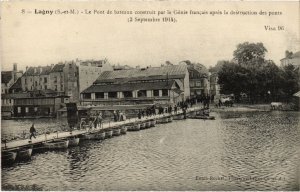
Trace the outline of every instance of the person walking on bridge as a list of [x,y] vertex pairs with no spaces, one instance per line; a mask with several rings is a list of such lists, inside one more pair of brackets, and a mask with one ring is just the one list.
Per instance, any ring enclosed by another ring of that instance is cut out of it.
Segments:
[[30,128],[30,141],[32,137],[36,138],[35,134],[36,132],[36,130],[34,126],[34,122]]

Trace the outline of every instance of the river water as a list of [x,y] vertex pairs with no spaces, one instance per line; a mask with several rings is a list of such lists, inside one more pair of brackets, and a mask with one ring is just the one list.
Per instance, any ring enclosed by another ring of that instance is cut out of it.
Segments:
[[[168,124],[160,124],[153,128],[135,132],[129,132],[125,135],[102,141],[92,141],[82,142],[80,146],[61,151],[51,151],[33,154],[31,161],[17,163],[10,167],[2,167],[2,189],[65,190],[299,190],[300,176],[299,177],[300,121],[299,113],[295,112],[224,112],[216,113],[216,120],[209,121],[189,119],[180,121],[174,121]],[[2,134],[18,133],[29,129],[31,121],[2,121]],[[44,124],[53,130],[61,128],[64,122],[57,124],[56,120],[36,120],[37,128]]]

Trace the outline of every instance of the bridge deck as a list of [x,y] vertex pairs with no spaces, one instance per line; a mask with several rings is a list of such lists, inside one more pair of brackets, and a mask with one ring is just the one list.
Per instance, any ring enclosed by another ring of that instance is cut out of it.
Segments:
[[[39,144],[43,142],[55,139],[61,139],[70,137],[74,136],[78,136],[86,133],[90,131],[95,132],[106,129],[119,126],[126,125],[132,123],[142,122],[153,119],[159,119],[161,118],[170,116],[170,114],[165,113],[167,114],[160,115],[156,115],[147,117],[143,117],[140,119],[136,118],[126,119],[125,121],[115,122],[104,123],[101,128],[99,127],[89,130],[90,129],[73,130],[72,133],[68,132],[59,132],[41,135],[37,135],[36,138],[32,138],[31,144],[29,139],[17,140],[6,143],[6,147],[4,143],[1,144],[2,151],[5,150],[11,150],[28,146],[33,145]],[[193,108],[189,108],[187,112],[191,112],[199,109],[199,107],[195,107]],[[177,114],[182,114],[183,112],[182,110],[178,110]]]

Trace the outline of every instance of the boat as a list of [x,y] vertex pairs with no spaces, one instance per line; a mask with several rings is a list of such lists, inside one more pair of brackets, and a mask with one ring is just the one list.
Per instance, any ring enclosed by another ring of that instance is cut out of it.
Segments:
[[124,126],[122,127],[121,128],[121,134],[126,134],[127,130],[127,128],[128,127]]
[[17,151],[17,159],[20,160],[27,160],[31,158],[32,152],[33,149],[31,148],[24,148]]
[[9,151],[10,152],[6,151],[4,152],[2,152],[1,157],[2,164],[7,165],[13,164],[15,162],[17,154],[17,152]]
[[105,138],[109,138],[113,136],[113,131],[111,130],[107,130],[105,133]]
[[215,117],[214,116],[210,116],[200,115],[202,116],[198,115],[194,115],[196,116],[189,116],[188,118],[192,119],[196,119],[211,120],[215,120]]
[[146,124],[142,122],[141,124],[140,122],[140,129],[145,129],[146,128]]
[[180,115],[175,115],[173,116],[173,120],[183,120],[184,119],[184,115],[182,114],[178,114]]
[[69,147],[78,146],[80,139],[81,138],[72,137],[74,138],[70,138],[68,139],[69,143]]
[[173,121],[173,117],[171,116],[169,117],[168,118],[168,122],[172,122]]
[[193,115],[194,114],[189,114],[188,118],[193,119],[199,119],[210,120],[214,120],[215,118],[214,116],[210,116],[209,113],[210,113],[209,109],[202,109],[198,111]]
[[96,135],[97,134],[89,132],[85,134],[83,134],[81,135],[81,139],[84,140],[91,140],[95,139]]
[[119,128],[114,128],[113,131],[113,136],[117,136],[121,135],[121,129]]
[[155,127],[156,124],[156,120],[152,119],[154,120],[150,120],[150,125],[151,127]]
[[145,122],[145,126],[146,128],[150,128],[151,126],[151,125],[150,121],[146,121],[148,122]]
[[104,140],[106,135],[106,133],[104,132],[98,132],[97,134],[96,132],[95,139],[100,140]]
[[134,131],[133,128],[134,130],[134,126],[135,125],[131,124],[129,125],[123,126],[127,128],[127,131]]
[[140,124],[136,123],[138,124],[135,124],[133,125],[131,130],[134,131],[139,131],[140,129]]
[[69,140],[54,140],[56,141],[44,142],[43,144],[46,149],[64,149],[68,148],[69,142]]
[[157,120],[157,123],[168,123],[168,118],[167,117],[163,117],[163,118]]

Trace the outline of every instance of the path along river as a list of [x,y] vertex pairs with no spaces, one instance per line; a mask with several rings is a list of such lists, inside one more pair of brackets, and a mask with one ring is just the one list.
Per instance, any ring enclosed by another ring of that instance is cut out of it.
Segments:
[[[10,167],[2,167],[2,189],[18,189],[49,190],[299,190],[299,170],[300,128],[299,123],[300,118],[298,112],[274,112],[217,112],[215,121],[209,121],[190,119],[159,125],[153,128],[135,132],[129,132],[125,135],[102,141],[94,141],[82,142],[80,146],[61,151],[51,151],[33,154],[31,161],[17,163]],[[22,121],[2,120],[2,137],[22,133],[23,130],[28,131],[31,121]],[[64,122],[55,122],[58,120],[36,120],[35,122],[38,131],[42,131],[46,127],[53,130],[63,127]]]

